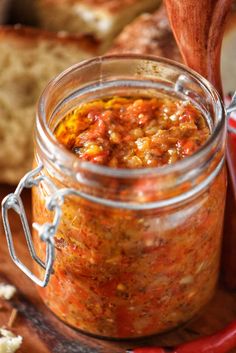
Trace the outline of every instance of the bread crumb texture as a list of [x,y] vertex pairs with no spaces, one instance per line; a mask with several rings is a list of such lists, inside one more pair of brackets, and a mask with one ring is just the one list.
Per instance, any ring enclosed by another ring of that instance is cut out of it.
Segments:
[[0,328],[0,353],[13,353],[17,351],[20,347],[22,343],[23,339],[21,336],[15,336],[12,332],[7,330],[3,328]]
[[0,139],[1,143],[0,156],[0,165],[1,169],[0,178],[0,182],[17,183],[27,170],[31,169],[33,150],[33,129],[34,119],[36,112],[36,103],[39,97],[49,80],[68,67],[93,55],[88,51],[80,49],[79,42],[73,43],[64,41],[56,36],[54,38],[41,35],[37,37],[35,29],[33,34],[18,28],[7,29],[0,28],[0,49],[1,53],[0,58],[0,93]]
[[151,12],[158,8],[161,0],[125,0],[121,1],[113,0],[88,0],[84,1],[78,0],[36,0],[38,19],[41,27],[54,31],[65,30],[72,33],[90,33],[100,40],[102,43],[101,47],[102,51],[107,49],[111,44],[114,37],[130,22],[137,16],[144,12]]

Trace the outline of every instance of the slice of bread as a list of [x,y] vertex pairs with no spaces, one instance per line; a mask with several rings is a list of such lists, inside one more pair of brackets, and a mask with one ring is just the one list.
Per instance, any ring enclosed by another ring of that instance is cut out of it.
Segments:
[[165,57],[177,61],[182,61],[182,59],[172,32],[164,6],[161,7],[161,8],[152,14],[144,14],[140,16],[127,26],[124,29],[116,39],[112,47],[109,51],[110,54],[121,53],[134,53],[146,55],[152,55]]
[[89,33],[93,35],[102,42],[102,51],[109,47],[113,38],[131,21],[139,14],[145,11],[151,11],[157,8],[161,0],[36,0],[37,10],[38,16],[41,27],[54,31],[64,30],[75,33]]
[[0,139],[1,143],[0,154],[0,182],[15,183],[23,176],[25,172],[31,168],[33,149],[33,143],[32,130],[36,108],[36,103],[42,91],[49,80],[62,71],[73,64],[90,57],[96,53],[96,45],[89,38],[83,37],[77,38],[61,34],[54,34],[31,28],[17,27],[6,27],[2,26],[0,30],[0,102]]
[[[182,59],[170,26],[165,9],[166,8],[162,7],[159,10],[152,14],[145,14],[140,16],[127,26],[124,29],[116,39],[112,47],[109,51],[110,54],[121,53],[134,53],[159,56],[165,57],[177,61],[181,62]],[[236,2],[235,0],[227,22],[222,48],[222,53],[221,66],[223,87],[225,93],[236,90],[236,34]]]

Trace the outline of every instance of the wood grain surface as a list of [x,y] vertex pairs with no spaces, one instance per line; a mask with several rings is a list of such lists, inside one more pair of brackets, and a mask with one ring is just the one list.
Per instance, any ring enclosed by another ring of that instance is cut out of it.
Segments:
[[222,95],[222,85],[220,71],[221,48],[225,25],[227,16],[231,8],[232,0],[165,0],[167,10],[173,32],[180,51],[184,60],[185,64],[199,73],[206,78],[217,88],[218,92]]
[[[17,294],[9,301],[0,300],[0,326],[7,326],[8,321],[13,308],[17,309],[18,313],[12,329],[15,333],[23,336],[23,343],[19,353],[88,353],[96,352],[113,353],[125,352],[126,348],[134,347],[144,345],[173,345],[205,335],[210,334],[222,328],[232,320],[236,318],[236,292],[228,292],[219,286],[215,296],[198,318],[193,321],[183,328],[179,329],[167,334],[157,337],[153,337],[141,340],[116,342],[105,340],[100,340],[80,333],[70,328],[57,319],[47,308],[43,303],[39,297],[36,289],[32,282],[19,270],[14,265],[9,256],[1,220],[0,229],[0,282],[10,283],[17,287]],[[12,231],[14,233],[15,245],[18,255],[29,267],[31,262],[28,253],[21,228],[16,215],[13,214],[11,218]],[[28,217],[30,218],[31,201],[29,192],[26,192],[23,198]],[[8,193],[14,190],[8,186],[0,185],[0,200]],[[236,353],[236,349],[232,352]]]

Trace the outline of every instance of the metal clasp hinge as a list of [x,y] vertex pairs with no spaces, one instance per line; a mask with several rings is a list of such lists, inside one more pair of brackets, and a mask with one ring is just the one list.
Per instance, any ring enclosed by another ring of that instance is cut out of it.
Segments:
[[[41,287],[45,287],[48,283],[53,270],[53,265],[55,256],[54,239],[55,234],[60,221],[61,213],[60,205],[56,202],[52,202],[52,200],[46,204],[47,209],[54,212],[54,218],[52,223],[48,223],[41,225],[37,224],[33,224],[33,226],[40,238],[46,245],[46,259],[44,263],[36,254],[30,229],[21,197],[21,194],[24,188],[31,188],[34,186],[38,187],[41,181],[45,181],[56,191],[57,189],[53,183],[44,175],[40,175],[41,170],[44,168],[42,164],[35,169],[26,174],[21,180],[14,193],[12,193],[5,197],[2,202],[2,218],[8,246],[11,257],[14,263],[34,282]],[[30,271],[19,259],[16,254],[13,238],[9,221],[8,211],[12,209],[19,215],[30,253],[31,256],[36,263],[45,270],[43,279],[39,278]]]

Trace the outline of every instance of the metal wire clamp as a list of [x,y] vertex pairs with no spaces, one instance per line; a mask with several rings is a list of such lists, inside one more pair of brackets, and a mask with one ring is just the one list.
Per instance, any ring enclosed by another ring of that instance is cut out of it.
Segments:
[[[40,182],[45,181],[56,191],[56,188],[49,178],[44,175],[40,175],[41,170],[44,168],[42,164],[35,169],[26,174],[19,183],[14,193],[12,193],[5,197],[2,202],[2,218],[8,246],[9,252],[14,263],[34,282],[41,287],[44,287],[48,284],[50,276],[53,271],[53,265],[55,256],[54,239],[54,235],[57,229],[60,219],[61,213],[61,209],[58,203],[53,203],[52,200],[45,205],[49,211],[54,211],[54,218],[52,223],[47,223],[43,225],[33,224],[33,225],[41,240],[46,243],[46,259],[44,263],[37,255],[34,246],[30,229],[21,197],[21,194],[24,188],[31,188],[40,184]],[[19,215],[30,253],[32,259],[36,261],[37,264],[45,270],[44,277],[42,280],[32,273],[19,259],[16,254],[13,238],[9,221],[9,217],[8,212],[12,209]]]

